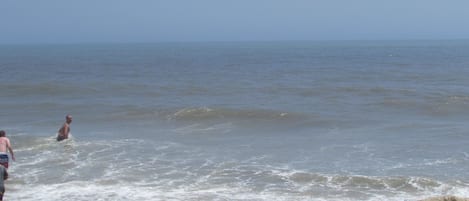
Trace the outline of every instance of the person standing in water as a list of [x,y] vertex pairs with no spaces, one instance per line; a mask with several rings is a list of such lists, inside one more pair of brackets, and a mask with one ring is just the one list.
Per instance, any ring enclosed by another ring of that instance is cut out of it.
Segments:
[[57,137],[57,141],[61,141],[67,139],[68,139],[70,131],[70,125],[72,121],[72,116],[70,115],[66,115],[66,121],[59,130],[58,133]]
[[8,168],[9,163],[8,150],[10,153],[11,157],[14,162],[15,160],[14,153],[11,146],[10,141],[6,136],[6,132],[4,130],[0,130],[0,165],[2,165],[6,168]]

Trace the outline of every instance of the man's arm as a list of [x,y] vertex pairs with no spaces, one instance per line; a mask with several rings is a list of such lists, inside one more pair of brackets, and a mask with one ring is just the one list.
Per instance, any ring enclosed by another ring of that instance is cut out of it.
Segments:
[[7,143],[7,147],[11,155],[13,161],[15,161],[14,153],[12,148],[11,147],[10,141],[8,139]]
[[15,161],[15,158],[14,153],[10,145],[8,148],[11,155],[13,161]]

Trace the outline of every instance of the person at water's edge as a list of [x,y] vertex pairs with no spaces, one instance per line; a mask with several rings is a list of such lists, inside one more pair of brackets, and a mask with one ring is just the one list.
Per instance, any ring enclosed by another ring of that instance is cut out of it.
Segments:
[[6,137],[6,133],[4,130],[0,130],[0,165],[2,165],[6,168],[10,167],[9,166],[9,161],[8,152],[10,152],[11,158],[14,162],[15,158],[14,153],[12,148],[10,142],[9,138]]
[[66,115],[66,120],[65,122],[59,130],[58,133],[57,137],[57,141],[61,141],[67,139],[68,139],[70,131],[70,125],[72,121],[72,116],[70,115]]

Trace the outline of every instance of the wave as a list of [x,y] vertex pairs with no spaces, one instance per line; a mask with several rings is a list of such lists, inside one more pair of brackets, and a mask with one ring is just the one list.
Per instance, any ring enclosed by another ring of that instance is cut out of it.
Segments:
[[166,117],[170,120],[205,120],[228,119],[253,120],[286,120],[299,119],[303,117],[303,115],[295,113],[278,111],[271,110],[255,109],[237,109],[219,108],[200,107],[196,108],[188,108],[180,109]]
[[375,110],[390,110],[410,112],[422,115],[426,115],[440,117],[446,117],[454,115],[465,115],[469,114],[469,96],[461,95],[432,94],[424,95],[420,94],[415,96],[410,97],[402,96],[386,96],[377,98],[369,102],[366,106],[371,108],[375,108]]
[[[468,196],[467,185],[462,183],[447,183],[429,178],[413,177],[384,177],[353,175],[333,175],[317,173],[274,169],[263,169],[258,166],[237,165],[233,167],[231,163],[206,163],[198,169],[193,169],[189,166],[185,167],[174,167],[166,168],[165,172],[155,173],[153,169],[139,170],[141,163],[135,163],[132,167],[134,172],[140,172],[147,176],[139,180],[127,178],[128,170],[116,169],[120,166],[107,166],[113,170],[104,172],[102,176],[87,180],[80,177],[78,171],[87,174],[87,168],[83,167],[78,168],[71,166],[71,172],[66,172],[66,180],[43,185],[45,181],[40,181],[33,179],[35,174],[46,176],[31,165],[30,172],[19,177],[23,182],[10,183],[8,196],[20,200],[44,200],[140,200],[277,200],[281,201],[298,200],[330,200],[334,201],[345,200],[388,200],[392,201],[409,200],[418,200],[432,196],[452,194],[460,196]],[[168,161],[156,161],[160,163],[172,163]],[[36,192],[44,192],[38,196]],[[62,166],[68,165],[62,162]]]
[[454,194],[462,196],[468,196],[467,185],[459,182],[443,182],[430,178],[406,176],[375,176],[353,175],[332,175],[304,172],[291,172],[285,176],[296,188],[312,193],[319,193],[315,191],[324,191],[347,198],[354,197],[355,200],[419,200],[431,196]]
[[157,97],[161,95],[154,91],[153,88],[146,84],[130,83],[107,83],[98,81],[81,83],[76,84],[72,82],[66,82],[49,81],[45,82],[40,82],[36,83],[32,82],[16,83],[6,83],[0,84],[0,90],[4,94],[15,97],[19,96],[20,97],[25,96],[40,95],[58,97],[73,95],[80,95],[78,97],[88,96],[93,97],[97,96],[104,97],[114,98],[123,94],[143,94],[148,97]]
[[[417,200],[436,195],[444,195],[448,194],[467,197],[469,193],[466,188],[469,184],[458,181],[443,181],[432,178],[412,176],[375,176],[317,172],[313,170],[300,170],[287,166],[279,166],[271,162],[269,155],[260,155],[239,159],[217,153],[206,152],[206,148],[188,146],[182,143],[133,139],[92,140],[88,141],[73,140],[59,143],[55,142],[51,136],[41,137],[30,137],[26,135],[14,136],[18,161],[13,164],[11,170],[12,178],[9,182],[7,196],[14,200],[134,200],[337,200]],[[230,127],[230,125],[220,125],[216,129]]]
[[106,117],[108,120],[131,119],[144,119],[151,118],[158,119],[158,118],[170,121],[194,121],[217,120],[243,120],[266,121],[283,121],[305,119],[307,115],[295,112],[271,110],[259,109],[236,109],[226,108],[204,107],[188,107],[180,109],[163,108],[148,106],[124,105],[119,106],[114,106],[112,110]]
[[370,97],[377,96],[375,97],[392,96],[404,97],[409,96],[417,96],[419,93],[419,91],[414,89],[401,88],[383,87],[375,86],[377,87],[363,86],[342,86],[326,85],[329,83],[325,83],[325,86],[311,87],[289,87],[285,86],[281,87],[270,87],[260,88],[259,91],[268,94],[287,94],[294,95],[302,97],[321,97],[326,95],[339,96],[352,96],[362,97],[366,96]]
[[309,184],[338,189],[356,189],[354,190],[365,189],[393,191],[416,192],[424,190],[436,189],[445,190],[444,186],[445,184],[439,181],[428,178],[416,177],[381,177],[375,176],[353,175],[332,175],[304,172],[293,172],[286,175],[287,179],[296,185]]
[[79,93],[77,94],[89,93],[94,94],[98,93],[98,90],[91,87],[85,87],[77,85],[72,85],[56,82],[44,82],[40,83],[32,83],[10,84],[5,83],[0,85],[0,90],[4,94],[10,96],[14,96],[37,95],[55,95],[68,94],[72,94]]
[[220,123],[222,124],[208,125],[194,124],[187,126],[186,126],[179,128],[173,129],[173,132],[181,134],[191,134],[195,133],[212,134],[229,133],[233,128],[234,127],[232,123]]

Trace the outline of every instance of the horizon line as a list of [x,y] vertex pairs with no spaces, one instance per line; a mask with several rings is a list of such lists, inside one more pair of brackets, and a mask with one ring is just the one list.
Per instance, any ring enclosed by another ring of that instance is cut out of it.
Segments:
[[335,39],[299,40],[261,40],[197,40],[191,40],[157,41],[81,41],[59,42],[4,42],[0,42],[0,45],[76,45],[99,44],[162,44],[168,44],[201,43],[265,43],[298,42],[394,42],[417,41],[465,41],[469,41],[469,38],[433,39],[414,39],[408,38],[410,39]]

